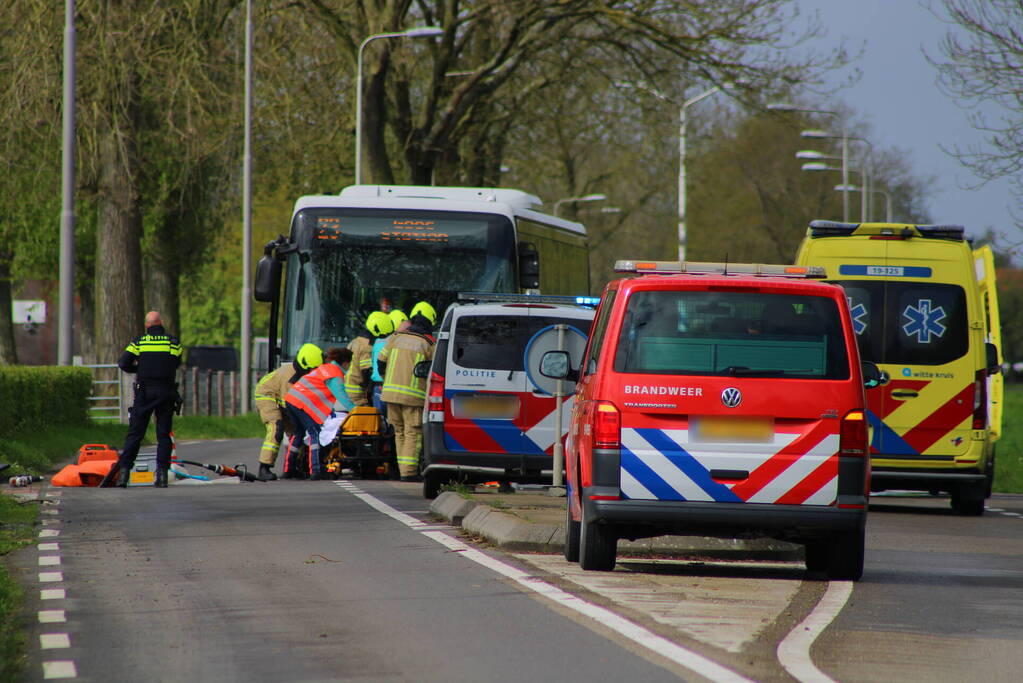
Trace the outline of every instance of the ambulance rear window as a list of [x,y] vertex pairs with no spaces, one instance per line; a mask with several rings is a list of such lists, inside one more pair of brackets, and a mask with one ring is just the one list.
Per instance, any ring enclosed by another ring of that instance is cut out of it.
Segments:
[[963,288],[958,285],[922,282],[862,281],[836,281],[845,289],[862,359],[874,362],[913,365],[941,365],[955,360],[967,353],[969,341],[966,300]]
[[629,298],[615,356],[615,371],[632,373],[847,379],[850,371],[838,309],[833,300],[825,297],[734,291],[709,292],[675,291],[638,291]]
[[524,371],[523,356],[527,343],[538,331],[551,325],[566,324],[574,326],[586,335],[590,321],[550,316],[502,315],[463,315],[457,318],[450,342],[453,349],[452,359],[455,364],[465,368],[516,371]]

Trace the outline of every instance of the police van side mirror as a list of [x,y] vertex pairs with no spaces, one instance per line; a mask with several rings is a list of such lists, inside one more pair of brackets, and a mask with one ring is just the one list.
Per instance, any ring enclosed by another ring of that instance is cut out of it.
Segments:
[[986,359],[987,374],[992,375],[1001,373],[1001,366],[998,360],[998,351],[996,346],[991,343],[985,343]]
[[429,377],[431,365],[431,361],[425,360],[417,363],[413,369],[413,375],[417,378],[424,379]]
[[874,362],[868,361],[861,361],[861,369],[864,386],[869,389],[887,384],[889,380],[888,374],[880,369]]

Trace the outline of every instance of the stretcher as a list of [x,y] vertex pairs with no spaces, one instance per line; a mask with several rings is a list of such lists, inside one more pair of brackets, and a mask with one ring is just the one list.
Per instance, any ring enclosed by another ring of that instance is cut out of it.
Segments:
[[321,463],[326,476],[334,479],[351,474],[365,479],[388,478],[398,478],[393,428],[374,406],[360,406],[353,409],[345,419],[332,442],[321,449]]

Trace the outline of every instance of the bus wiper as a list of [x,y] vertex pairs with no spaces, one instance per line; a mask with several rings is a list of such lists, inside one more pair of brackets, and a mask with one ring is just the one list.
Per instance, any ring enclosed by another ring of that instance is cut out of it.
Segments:
[[745,376],[768,375],[782,375],[786,374],[786,370],[776,369],[770,369],[750,368],[746,366],[738,366],[734,365],[723,368],[722,372],[727,373],[733,376]]

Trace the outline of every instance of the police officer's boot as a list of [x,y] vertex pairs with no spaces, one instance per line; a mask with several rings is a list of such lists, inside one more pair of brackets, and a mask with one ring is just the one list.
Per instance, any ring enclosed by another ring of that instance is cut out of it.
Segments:
[[155,472],[154,483],[154,487],[166,488],[168,485],[168,469],[158,468]]
[[122,465],[117,465],[119,470],[116,475],[116,487],[127,488],[130,481],[131,467],[126,467]]
[[276,475],[273,471],[270,465],[264,463],[260,463],[259,471],[258,476],[260,480],[267,481],[273,481],[277,479]]

